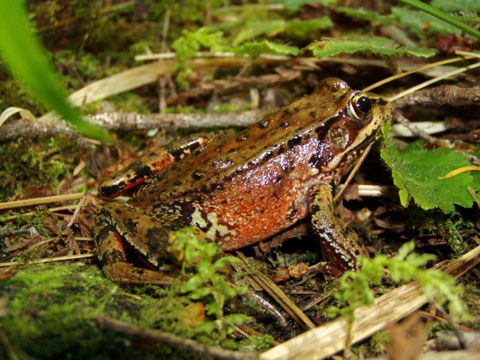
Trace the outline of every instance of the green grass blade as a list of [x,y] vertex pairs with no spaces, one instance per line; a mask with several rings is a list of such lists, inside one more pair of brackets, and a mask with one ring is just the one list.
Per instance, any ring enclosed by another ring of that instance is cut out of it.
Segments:
[[477,30],[464,22],[437,8],[431,6],[425,3],[418,0],[398,0],[398,1],[412,6],[427,13],[436,17],[457,27],[467,33],[479,39],[480,39],[480,31]]
[[27,18],[25,7],[23,0],[0,0],[0,54],[16,78],[24,82],[47,107],[54,110],[65,119],[73,124],[82,135],[104,141],[112,141],[112,137],[106,130],[96,126],[82,119],[80,110],[72,106],[67,99],[67,93],[61,84],[60,78],[54,71],[40,42],[33,32],[33,27]]

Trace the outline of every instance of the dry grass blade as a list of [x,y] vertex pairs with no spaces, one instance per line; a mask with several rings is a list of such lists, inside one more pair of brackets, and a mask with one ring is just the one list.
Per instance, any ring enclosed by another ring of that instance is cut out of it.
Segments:
[[373,144],[372,142],[365,150],[364,152],[356,163],[354,167],[348,176],[345,182],[333,199],[335,203],[341,196],[349,184],[360,168],[370,151]]
[[94,254],[90,253],[91,254],[86,254],[72,255],[49,258],[46,258],[24,262],[6,262],[0,263],[0,267],[6,267],[22,265],[38,264],[45,263],[62,261],[75,260],[85,259],[94,257]]
[[[249,276],[275,300],[291,317],[301,325],[311,329],[315,328],[315,325],[300,308],[298,308],[294,302],[270,279],[257,271],[249,272]],[[237,251],[236,254],[245,264],[247,267],[249,264],[249,260],[242,253]]]
[[76,200],[80,199],[85,195],[82,193],[74,193],[70,194],[59,195],[44,197],[13,201],[7,202],[0,202],[0,210],[32,206],[37,205],[50,203],[55,202],[59,202]]
[[431,68],[453,63],[470,59],[475,57],[465,53],[465,56],[459,57],[454,58],[440,61],[424,65],[421,66],[408,71],[396,74],[381,80],[363,89],[363,91],[369,91],[373,89],[381,86],[385,84],[409,75],[415,73]]
[[[355,312],[355,320],[351,327],[350,339],[352,343],[360,341],[372,335],[378,331],[410,314],[428,301],[419,284],[413,282],[390,291],[376,300],[374,306],[358,308]],[[311,359],[322,359],[330,356],[343,349],[348,335],[349,324],[346,318],[341,318],[309,331],[261,354],[260,359],[264,360]],[[457,277],[469,270],[480,262],[480,245],[454,261],[441,270],[452,276]]]
[[[144,85],[157,81],[159,76],[167,74],[172,74],[176,72],[176,61],[162,61],[140,66],[122,72],[92,83],[77,91],[69,96],[69,100],[75,105],[82,106],[104,98],[137,88]],[[239,67],[246,63],[248,59],[241,59],[236,58],[232,59],[210,59],[206,60],[202,59],[194,60],[190,61],[190,66],[194,68]],[[57,117],[53,112],[49,112],[38,119],[43,121]]]
[[410,88],[391,97],[388,99],[392,102],[406,95],[428,86],[432,84],[454,75],[460,74],[460,73],[480,67],[480,62],[475,63],[452,71],[419,84]]

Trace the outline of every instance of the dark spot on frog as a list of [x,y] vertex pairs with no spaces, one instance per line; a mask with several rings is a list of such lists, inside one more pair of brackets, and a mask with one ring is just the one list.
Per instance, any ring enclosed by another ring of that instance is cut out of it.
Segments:
[[212,188],[215,190],[219,191],[224,189],[224,185],[219,183],[214,183],[216,184],[213,184]]
[[125,184],[124,182],[120,182],[120,183],[112,185],[103,186],[99,189],[102,195],[107,196],[111,196],[120,192],[125,188]]
[[328,129],[325,125],[320,126],[316,128],[315,129],[316,134],[319,139],[323,139],[325,136],[328,130]]
[[279,183],[283,181],[284,177],[285,176],[280,175],[275,178],[275,183]]
[[135,267],[137,268],[132,269],[132,272],[140,276],[143,276],[145,272],[145,270],[141,268]]
[[271,120],[269,119],[265,119],[263,120],[258,123],[259,127],[260,127],[264,129],[268,128],[271,122]]
[[235,139],[238,141],[245,141],[249,139],[249,135],[245,134],[239,136]]
[[137,230],[136,231],[138,223],[134,220],[130,218],[128,218],[124,220],[124,223],[126,228],[130,233],[135,234]]
[[274,152],[270,150],[270,151],[265,152],[263,156],[263,159],[261,160],[265,160],[263,161],[270,159],[274,154]]
[[235,148],[230,148],[232,149],[228,150],[228,153],[232,153],[237,151],[241,148],[239,147],[233,147]]
[[183,184],[181,180],[177,180],[174,182],[174,186],[181,186]]
[[123,253],[119,250],[111,250],[106,253],[100,258],[99,257],[101,267],[116,263],[125,261],[125,258]]
[[295,107],[291,110],[293,110],[294,113],[295,111],[295,113],[300,111],[302,109],[299,107]]
[[[112,227],[108,224],[104,223],[100,225],[100,224],[97,223],[95,227],[95,232],[96,230],[95,237],[94,237],[97,243],[106,239],[112,230]],[[102,209],[102,213],[104,212]]]
[[192,177],[197,180],[199,180],[206,174],[202,171],[198,170],[194,172],[193,171]]
[[370,98],[370,101],[376,104],[383,105],[389,104],[388,103],[388,101],[382,98]]
[[310,157],[309,162],[310,165],[315,168],[320,168],[322,164],[322,159],[316,154],[315,154]]
[[311,110],[313,111],[310,111],[310,116],[315,119],[317,115],[316,111],[315,110]]
[[145,236],[147,243],[148,248],[151,253],[167,252],[165,250],[169,244],[168,242],[169,238],[169,234],[165,228],[159,227],[152,227],[148,229],[148,230]]
[[280,155],[284,153],[287,149],[287,147],[283,145],[282,145],[278,147],[277,151],[276,151],[278,155]]
[[287,143],[289,147],[292,147],[301,143],[302,141],[302,136],[300,135],[296,135],[287,142],[289,143]]
[[[316,213],[320,211],[321,209],[319,205],[317,204],[313,204],[311,207],[311,213]],[[323,231],[322,230],[320,230],[324,228],[318,228],[319,231]]]

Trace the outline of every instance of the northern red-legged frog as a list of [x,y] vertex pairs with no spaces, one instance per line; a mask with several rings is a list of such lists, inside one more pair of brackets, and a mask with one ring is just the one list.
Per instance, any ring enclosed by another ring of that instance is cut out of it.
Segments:
[[144,256],[148,263],[160,268],[169,259],[182,257],[178,254],[171,254],[175,231],[187,227],[192,227],[204,239],[217,242],[224,251],[241,248],[262,241],[287,228],[299,220],[310,215],[313,230],[331,257],[333,267],[341,271],[358,267],[358,256],[367,254],[355,233],[335,216],[332,198],[332,189],[349,170],[352,164],[372,141],[376,139],[381,128],[391,116],[391,105],[384,97],[352,90],[344,81],[333,78],[324,79],[314,92],[271,114],[259,122],[239,132],[226,132],[215,135],[192,137],[174,142],[159,149],[148,158],[138,160],[121,172],[105,180],[98,190],[105,196],[114,196],[144,182],[126,204],[114,200],[106,203],[96,219],[95,234],[98,257],[106,275],[117,282],[136,284],[169,284],[173,279],[162,272],[133,265],[128,261],[126,249],[132,248]]

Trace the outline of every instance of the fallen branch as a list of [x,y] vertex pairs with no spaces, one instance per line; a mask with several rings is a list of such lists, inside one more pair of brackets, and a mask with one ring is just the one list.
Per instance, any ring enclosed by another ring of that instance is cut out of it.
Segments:
[[241,352],[226,350],[217,346],[206,345],[193,340],[179,337],[168,333],[139,326],[123,321],[112,318],[105,315],[99,315],[96,318],[101,327],[113,329],[124,334],[138,336],[142,338],[164,343],[176,347],[178,347],[193,351],[219,359],[234,360],[251,360],[258,359],[258,355],[250,352]]

